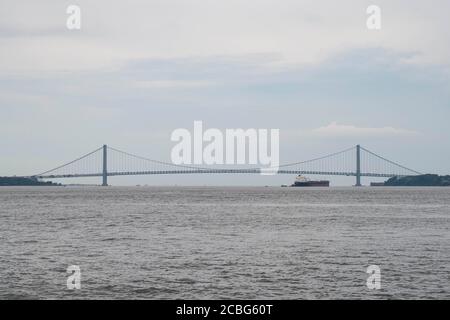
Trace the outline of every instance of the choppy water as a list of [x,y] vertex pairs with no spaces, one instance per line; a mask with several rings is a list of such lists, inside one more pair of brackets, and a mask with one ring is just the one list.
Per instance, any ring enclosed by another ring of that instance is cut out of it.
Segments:
[[[0,195],[0,299],[29,298],[51,299],[56,298],[123,298],[172,299],[179,298],[290,299],[383,298],[416,299],[450,298],[450,189],[341,188],[319,189],[284,188],[193,188],[139,187],[1,187]],[[371,291],[366,286],[366,268],[373,263],[381,268],[381,290]],[[81,290],[69,291],[66,285],[68,265],[79,265],[81,269]]]

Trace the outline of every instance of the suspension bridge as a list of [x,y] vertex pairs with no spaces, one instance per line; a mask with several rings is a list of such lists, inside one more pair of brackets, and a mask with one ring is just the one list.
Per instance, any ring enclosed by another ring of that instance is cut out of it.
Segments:
[[[156,160],[133,154],[104,145],[103,146],[74,160],[31,177],[39,179],[73,178],[86,177],[102,177],[102,186],[108,186],[108,177],[113,176],[179,174],[260,174],[267,171],[271,168],[231,168],[205,167],[190,165],[180,165]],[[347,149],[320,157],[300,162],[284,164],[273,169],[273,174],[312,175],[339,176],[354,176],[356,180],[356,186],[361,186],[361,177],[369,177],[386,178],[416,175],[422,174],[379,155],[359,145],[358,145]]]

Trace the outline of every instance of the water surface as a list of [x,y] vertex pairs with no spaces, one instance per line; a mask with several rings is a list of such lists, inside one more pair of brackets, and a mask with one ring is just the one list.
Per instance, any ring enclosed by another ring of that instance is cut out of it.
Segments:
[[[318,299],[421,299],[450,298],[450,188],[259,188],[237,187],[233,188],[132,187],[0,187],[0,299],[98,298],[103,299]],[[374,264],[380,266],[382,290],[369,290],[366,285],[366,267]],[[70,291],[66,285],[68,265],[80,265],[82,290]]]

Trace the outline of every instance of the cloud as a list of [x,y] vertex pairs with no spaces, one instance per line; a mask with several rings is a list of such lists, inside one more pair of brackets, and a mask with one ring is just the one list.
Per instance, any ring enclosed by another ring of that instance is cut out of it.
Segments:
[[182,88],[191,88],[206,87],[214,85],[214,83],[210,81],[206,81],[184,80],[151,80],[149,81],[137,81],[135,85],[139,88],[159,89]]
[[382,30],[374,32],[366,29],[366,8],[371,3],[359,0],[348,0],[343,3],[320,0],[247,0],[210,1],[196,0],[157,0],[145,1],[131,0],[124,3],[114,3],[104,0],[94,1],[78,0],[82,15],[82,28],[78,31],[67,31],[65,24],[67,17],[65,4],[48,0],[34,3],[21,0],[5,0],[1,2],[0,21],[0,70],[15,73],[78,71],[119,68],[128,62],[138,59],[173,59],[191,57],[205,58],[219,55],[235,57],[257,54],[271,54],[279,56],[276,66],[309,66],[319,64],[342,53],[363,48],[379,48],[399,54],[415,54],[404,63],[450,65],[450,44],[447,33],[449,22],[447,15],[450,5],[447,0],[435,0],[431,6],[427,1],[412,0],[401,0],[397,1],[379,0],[377,4],[382,9]]
[[359,127],[352,125],[343,125],[336,122],[329,123],[329,125],[317,128],[312,130],[312,134],[320,136],[341,137],[352,137],[356,136],[360,137],[362,136],[366,137],[399,136],[415,136],[421,134],[416,131],[399,128],[389,127],[390,126],[382,127]]

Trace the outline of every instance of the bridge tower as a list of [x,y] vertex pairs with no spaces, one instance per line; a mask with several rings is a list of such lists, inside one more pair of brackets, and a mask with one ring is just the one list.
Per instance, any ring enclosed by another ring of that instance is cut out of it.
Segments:
[[102,186],[108,186],[107,181],[107,145],[103,145],[103,168],[102,177],[103,179]]
[[361,185],[361,147],[362,146],[358,145],[356,147],[356,185],[354,186],[360,187]]

